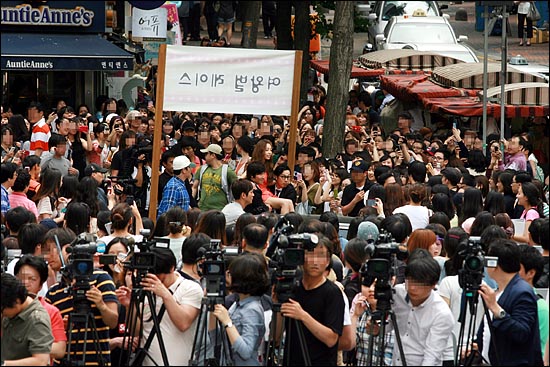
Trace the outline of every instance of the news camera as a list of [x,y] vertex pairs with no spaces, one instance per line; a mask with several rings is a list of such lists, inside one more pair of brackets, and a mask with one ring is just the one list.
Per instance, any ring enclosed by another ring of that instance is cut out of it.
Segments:
[[[135,179],[133,179],[127,176],[108,176],[112,183],[117,184],[113,186],[114,193],[118,196],[122,195],[126,195],[126,202],[129,205],[133,205],[134,201],[135,183],[138,181]],[[119,184],[120,188],[116,186]]]
[[271,259],[270,268],[275,268],[272,279],[277,297],[279,303],[284,303],[292,296],[293,290],[299,280],[297,278],[297,266],[304,265],[305,251],[310,251],[314,250],[320,240],[317,235],[308,233],[292,234],[293,226],[283,218],[275,225],[276,233],[273,235],[265,255]]
[[225,276],[226,270],[231,259],[240,253],[238,248],[221,248],[221,241],[218,239],[212,239],[208,247],[207,248],[201,247],[198,251],[199,260],[200,259],[204,260],[200,263],[200,270],[202,278],[202,282],[205,284],[207,298],[219,304],[223,304],[226,293],[226,281]]
[[377,242],[370,241],[365,249],[370,259],[363,264],[361,270],[362,284],[369,287],[376,280],[374,296],[378,301],[377,308],[383,311],[390,308],[392,297],[392,289],[391,280],[392,276],[396,274],[397,260],[405,260],[408,256],[408,251],[398,243],[395,242],[391,234],[381,229]]
[[90,304],[86,296],[87,291],[91,289],[90,283],[94,272],[94,255],[97,251],[97,236],[89,233],[82,233],[76,237],[67,249],[69,256],[69,263],[61,269],[61,273],[69,285],[69,289],[73,299],[74,312],[80,314],[85,314],[90,312]]
[[480,287],[484,274],[484,267],[496,267],[498,262],[498,258],[486,256],[484,255],[483,246],[480,237],[471,236],[468,240],[461,243],[459,245],[457,253],[464,259],[462,268],[459,271],[459,284],[463,290],[467,293],[477,292]]
[[132,280],[133,288],[138,289],[142,289],[141,282],[143,279],[149,272],[154,273],[156,262],[156,255],[150,250],[154,247],[166,247],[166,244],[160,246],[157,240],[147,240],[150,234],[150,230],[143,229],[139,232],[143,237],[142,241],[134,244],[137,249],[130,258],[129,261],[123,262],[124,267],[132,272]]

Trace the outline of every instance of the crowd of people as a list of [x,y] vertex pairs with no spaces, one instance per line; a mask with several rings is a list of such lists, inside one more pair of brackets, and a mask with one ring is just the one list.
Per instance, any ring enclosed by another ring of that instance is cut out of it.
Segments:
[[[303,105],[298,115],[296,165],[288,166],[288,142],[291,124],[286,116],[255,116],[220,113],[175,112],[162,114],[162,136],[154,136],[155,108],[148,101],[127,112],[115,98],[101,99],[96,112],[81,104],[76,110],[60,100],[53,110],[33,101],[24,116],[2,109],[1,215],[5,230],[2,248],[22,251],[7,264],[2,279],[2,359],[6,365],[29,365],[81,360],[85,356],[86,366],[103,361],[118,366],[134,341],[123,344],[135,275],[127,266],[139,243],[155,239],[169,244],[168,248],[154,247],[155,265],[139,285],[153,294],[155,306],[145,300],[146,313],[164,313],[159,322],[170,365],[188,365],[207,284],[202,283],[204,254],[212,240],[219,240],[221,249],[236,248],[240,254],[228,264],[226,301],[211,309],[210,340],[217,340],[216,319],[228,337],[232,360],[239,365],[258,365],[270,357],[266,347],[273,339],[278,347],[283,335],[269,326],[277,318],[280,328],[289,318],[300,321],[286,323],[285,363],[302,366],[306,362],[299,335],[300,324],[312,365],[365,365],[373,358],[381,358],[389,365],[451,365],[459,344],[468,353],[491,364],[518,364],[541,365],[548,356],[548,300],[536,293],[548,287],[548,215],[548,121],[530,120],[523,130],[505,140],[489,133],[486,150],[477,132],[440,119],[434,128],[418,126],[410,112],[401,112],[394,121],[381,123],[381,112],[393,97],[384,90],[349,92],[343,152],[334,157],[322,156],[325,90],[321,85],[310,88],[313,99]],[[279,294],[270,290],[273,259],[266,258],[266,250],[283,222],[291,225],[292,234],[314,233],[291,296],[277,308]],[[65,270],[72,260],[70,247],[85,233],[93,234],[98,247],[86,297],[95,320],[101,351],[95,350],[91,331],[69,325],[75,296]],[[410,255],[397,261],[390,280],[397,325],[388,324],[383,335],[378,335],[376,283],[366,278],[364,264],[377,254],[368,248],[389,237]],[[478,288],[480,312],[472,339],[459,339],[462,288],[460,276],[469,243],[479,237],[483,254],[499,260],[486,268]],[[163,359],[151,319],[140,324],[143,348],[149,335],[155,336],[143,364],[154,365]],[[148,218],[152,175],[159,175],[157,218]],[[152,157],[152,144],[156,140],[162,143],[162,156]],[[348,233],[340,232],[340,222],[350,216]],[[107,266],[99,259],[108,254],[116,260]],[[153,172],[153,158],[161,161],[161,172]],[[402,354],[393,327],[398,326]],[[483,318],[483,304],[491,318]]]

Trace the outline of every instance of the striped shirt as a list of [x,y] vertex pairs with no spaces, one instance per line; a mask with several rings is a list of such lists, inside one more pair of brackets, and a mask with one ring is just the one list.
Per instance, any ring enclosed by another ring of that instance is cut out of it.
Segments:
[[[57,307],[61,313],[62,318],[67,314],[73,325],[68,325],[71,352],[71,360],[73,365],[83,359],[83,343],[85,328],[74,327],[75,324],[80,324],[80,319],[74,316],[73,299],[70,288],[64,283],[55,283],[49,290],[45,298],[47,302]],[[110,365],[109,332],[109,328],[104,322],[100,312],[94,303],[88,301],[92,313],[94,317],[97,332],[102,354],[106,365]],[[90,286],[96,286],[102,293],[104,302],[118,302],[115,292],[115,286],[113,281],[109,274],[102,270],[95,269],[91,279]],[[95,341],[92,326],[88,325],[87,332],[85,366],[95,366],[99,365],[98,357],[100,353],[95,346]],[[57,362],[53,365],[59,365]]]
[[42,149],[42,151],[49,151],[48,142],[51,135],[50,128],[48,124],[46,123],[44,118],[43,118],[33,125],[30,143],[30,155],[34,155],[37,148],[38,149]]

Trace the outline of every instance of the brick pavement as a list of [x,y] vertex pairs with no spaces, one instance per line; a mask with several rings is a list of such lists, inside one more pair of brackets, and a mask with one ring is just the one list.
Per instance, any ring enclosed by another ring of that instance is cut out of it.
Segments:
[[[449,19],[457,36],[466,34],[469,38],[467,42],[476,52],[481,61],[483,56],[484,37],[483,32],[479,32],[475,30],[475,2],[464,2],[460,4],[450,4],[448,9],[443,12],[450,15]],[[512,36],[508,38],[508,58],[519,54],[523,56],[531,63],[536,63],[544,65],[550,65],[549,58],[548,43],[538,44],[533,44],[529,47],[524,46],[520,48],[517,36],[517,15],[510,15],[509,20],[512,31]],[[488,39],[488,55],[490,61],[500,61],[500,50],[501,36],[490,36]],[[353,55],[355,59],[360,56],[367,39],[367,33],[354,33],[354,47]],[[260,20],[258,32],[257,47],[260,49],[274,49],[273,39],[263,39],[263,27]],[[232,40],[232,47],[238,47],[241,37],[241,22],[236,22]],[[455,21],[455,12],[461,8],[465,9],[468,15],[468,21]],[[329,42],[323,41],[323,46],[321,58],[328,59],[328,52]],[[198,46],[199,42],[190,41],[188,45]],[[207,29],[203,18],[200,19],[203,24],[203,29]],[[201,35],[206,36],[206,31],[202,31]]]
[[[484,32],[475,31],[475,2],[464,2],[464,3],[451,5],[443,12],[450,15],[450,21],[457,36],[460,35],[467,35],[469,39],[466,43],[475,50],[480,59],[482,61],[484,44]],[[549,65],[549,50],[548,52],[549,43],[533,44],[529,47],[525,46],[519,46],[519,39],[517,36],[517,15],[509,15],[509,22],[512,35],[508,37],[508,58],[519,54],[525,57],[531,63],[536,63],[544,65]],[[490,61],[500,61],[501,57],[501,36],[488,36],[488,56]],[[467,11],[468,21],[455,21],[455,12],[461,8]]]

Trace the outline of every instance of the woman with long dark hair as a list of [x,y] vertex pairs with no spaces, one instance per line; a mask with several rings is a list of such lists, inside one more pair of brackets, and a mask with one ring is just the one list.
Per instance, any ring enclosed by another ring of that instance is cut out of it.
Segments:
[[465,231],[469,233],[470,228],[477,214],[483,210],[483,197],[481,192],[479,189],[468,187],[464,192],[463,197],[462,212],[459,218],[459,224]]
[[516,198],[515,194],[513,193],[512,188],[513,174],[509,172],[505,171],[498,175],[496,185],[497,191],[502,193],[504,195],[505,209],[507,214],[512,218],[514,218],[514,206]]
[[46,169],[41,173],[40,182],[40,187],[32,200],[37,204],[37,208],[39,215],[37,219],[38,223],[44,219],[51,218],[58,224],[63,222],[64,216],[64,212],[57,211],[59,210],[64,209],[67,203],[67,199],[59,196],[59,190],[61,185],[62,175],[60,171],[54,168]]
[[221,211],[217,210],[209,210],[202,213],[199,217],[197,225],[195,228],[193,233],[203,233],[207,235],[212,239],[217,239],[221,241],[221,246],[222,248],[229,245],[227,242],[226,231],[225,232],[226,222],[225,215]]
[[[28,128],[24,117],[20,114],[16,114],[9,117],[8,124],[12,129],[14,137],[14,141],[16,144],[22,142],[28,141],[30,138],[30,132]],[[23,148],[20,145],[19,148]]]
[[534,244],[529,236],[529,227],[533,220],[544,217],[543,212],[543,203],[540,197],[540,193],[536,185],[531,182],[525,182],[520,185],[517,195],[518,205],[525,207],[519,219],[525,221],[524,229],[522,234],[514,235],[511,238],[517,242],[533,245]]
[[484,230],[491,225],[496,224],[495,219],[493,214],[487,211],[483,211],[478,213],[474,220],[470,229],[470,236],[481,236]]
[[505,207],[504,196],[502,193],[494,191],[489,191],[485,199],[484,206],[484,210],[490,212],[494,216],[500,213],[506,213]]
[[72,153],[71,157],[73,167],[79,171],[79,178],[84,177],[84,173],[86,166],[86,153],[92,150],[92,146],[91,131],[88,131],[88,127],[87,120],[77,117],[70,118],[67,139],[70,145]]

